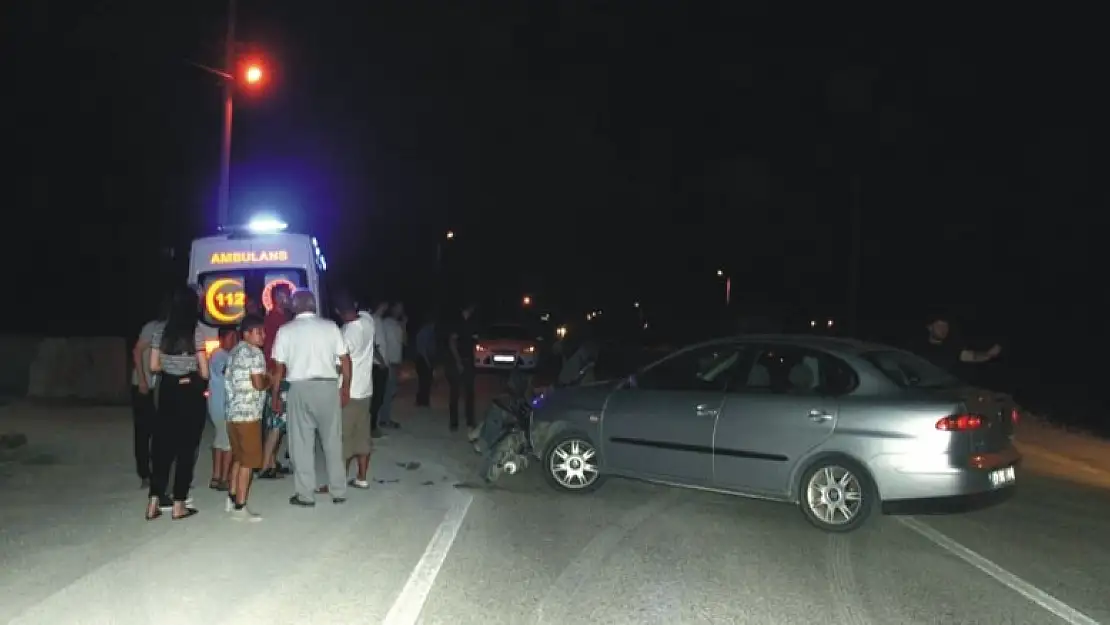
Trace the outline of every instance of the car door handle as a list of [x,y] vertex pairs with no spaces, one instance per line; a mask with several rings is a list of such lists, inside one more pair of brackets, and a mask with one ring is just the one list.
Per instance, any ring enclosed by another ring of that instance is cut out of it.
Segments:
[[704,404],[696,406],[696,412],[697,416],[702,417],[714,417],[718,415],[718,410],[710,407]]
[[826,422],[832,419],[833,415],[827,412],[822,411],[818,410],[811,410],[808,415],[810,419],[815,422]]

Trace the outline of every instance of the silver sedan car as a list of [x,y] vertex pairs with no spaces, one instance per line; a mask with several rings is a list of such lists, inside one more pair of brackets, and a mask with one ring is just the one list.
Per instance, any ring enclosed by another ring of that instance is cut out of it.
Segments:
[[563,492],[584,493],[596,489],[610,475],[797,504],[810,523],[829,532],[857,529],[875,509],[890,513],[953,511],[995,503],[1013,492],[1020,457],[1011,441],[1019,410],[1009,396],[971,387],[917,355],[886,346],[853,340],[811,336],[748,335],[703,343],[681,349],[619,381],[552,390],[534,400],[531,441],[548,484]]

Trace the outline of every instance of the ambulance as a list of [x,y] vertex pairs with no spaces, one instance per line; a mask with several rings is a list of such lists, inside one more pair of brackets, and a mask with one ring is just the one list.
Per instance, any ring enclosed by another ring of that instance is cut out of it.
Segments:
[[324,278],[327,264],[315,237],[286,232],[287,224],[275,218],[259,217],[242,226],[221,228],[219,235],[195,239],[192,243],[189,261],[189,282],[197,287],[201,300],[201,328],[205,338],[205,349],[208,354],[218,348],[218,331],[220,327],[236,326],[248,312],[267,313],[273,308],[272,292],[277,285],[284,284],[293,291],[308,289],[316,296],[318,311],[327,315]]

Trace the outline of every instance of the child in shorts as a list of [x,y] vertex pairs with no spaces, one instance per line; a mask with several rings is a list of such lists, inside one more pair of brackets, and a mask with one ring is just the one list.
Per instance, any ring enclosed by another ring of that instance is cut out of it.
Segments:
[[209,418],[214,427],[215,433],[212,446],[212,476],[209,483],[209,488],[225,492],[228,487],[229,473],[231,466],[231,451],[225,419],[226,391],[224,381],[225,372],[230,352],[238,342],[238,329],[234,327],[222,327],[218,329],[219,348],[214,351],[209,359],[210,376],[207,397],[207,405]]

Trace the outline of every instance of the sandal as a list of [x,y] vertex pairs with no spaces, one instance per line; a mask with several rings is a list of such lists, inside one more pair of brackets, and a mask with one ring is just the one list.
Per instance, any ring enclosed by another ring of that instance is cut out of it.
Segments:
[[218,479],[212,478],[209,483],[208,487],[213,490],[221,490],[222,482]]
[[145,519],[148,521],[152,521],[161,517],[163,512],[159,509],[157,498],[152,498],[148,505],[145,515]]
[[185,514],[171,516],[171,519],[176,521],[181,520],[196,515],[199,511],[193,508],[186,508]]

